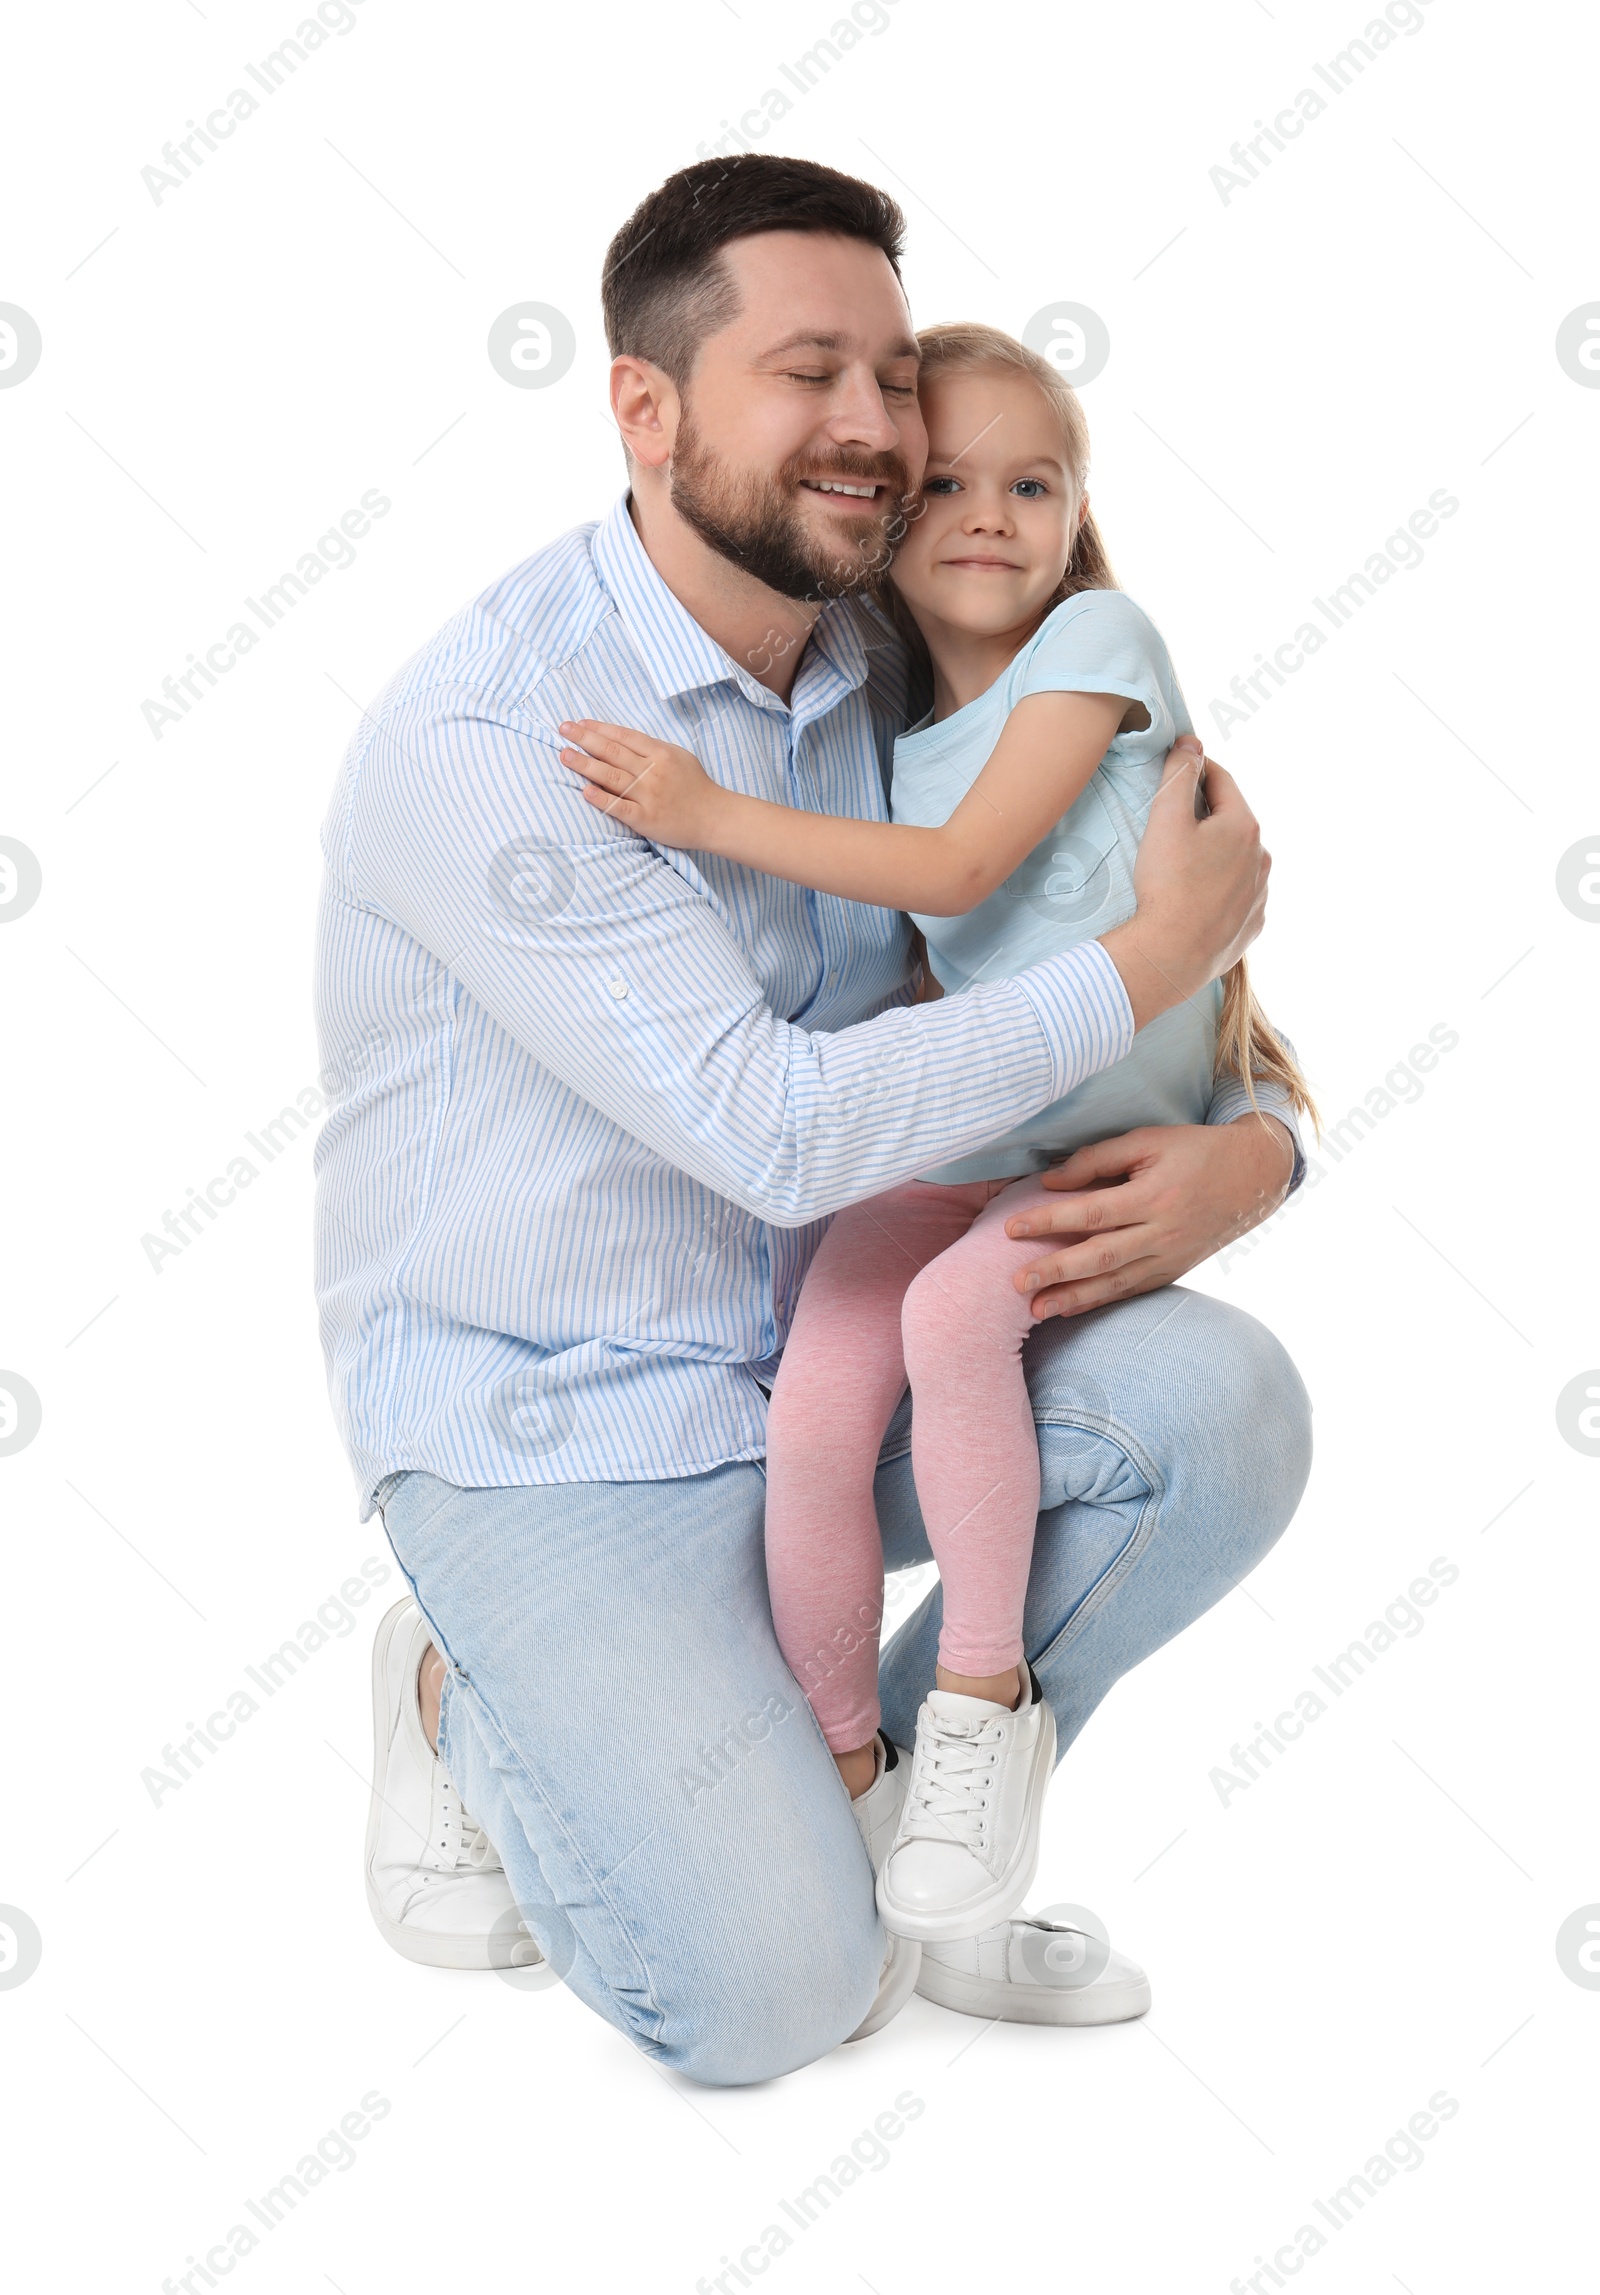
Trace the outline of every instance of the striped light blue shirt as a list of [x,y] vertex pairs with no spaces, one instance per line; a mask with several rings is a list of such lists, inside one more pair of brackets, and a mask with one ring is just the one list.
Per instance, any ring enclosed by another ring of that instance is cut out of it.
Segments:
[[413,1467],[463,1486],[673,1478],[764,1455],[765,1396],[808,1262],[833,1210],[980,1145],[1128,1051],[1132,1016],[1117,971],[1097,941],[945,1002],[911,1004],[909,929],[900,914],[823,896],[713,857],[658,849],[587,804],[557,756],[559,720],[592,716],[634,725],[692,748],[727,786],[815,812],[883,821],[893,741],[904,725],[905,660],[888,626],[859,599],[830,604],[814,627],[787,706],[723,651],[672,596],[644,553],[623,499],[599,525],[576,529],[514,569],[449,623],[393,680],[353,738],[324,827],[316,1006],[330,1110],[317,1144],[316,1280],[330,1384],[367,1518],[383,1477]]

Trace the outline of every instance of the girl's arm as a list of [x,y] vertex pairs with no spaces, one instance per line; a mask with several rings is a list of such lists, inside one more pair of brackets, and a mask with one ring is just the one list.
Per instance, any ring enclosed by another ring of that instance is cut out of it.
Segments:
[[562,761],[585,779],[584,798],[657,844],[719,855],[791,882],[863,903],[933,915],[963,915],[995,891],[1077,799],[1124,720],[1144,720],[1143,706],[1118,695],[1051,691],[1027,696],[1012,710],[986,766],[947,822],[935,828],[834,818],[753,798],[722,788],[689,751],[635,731],[593,721],[563,723]]

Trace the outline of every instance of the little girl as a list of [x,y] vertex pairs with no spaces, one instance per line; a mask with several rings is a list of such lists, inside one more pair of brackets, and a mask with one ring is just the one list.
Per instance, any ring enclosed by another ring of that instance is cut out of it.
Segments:
[[[1022,1272],[1040,1249],[1011,1223],[1056,1201],[1036,1177],[1078,1148],[1147,1124],[1204,1123],[1218,1071],[1282,1083],[1296,1106],[1311,1108],[1298,1067],[1255,1006],[1243,966],[1140,1031],[1130,1055],[982,1150],[836,1214],[804,1281],[772,1395],[768,1423],[767,1565],[775,1631],[855,1799],[897,1759],[878,1726],[877,1667],[884,1570],[872,1488],[884,1431],[910,1380],[913,1472],[944,1601],[935,1688],[920,1710],[909,1788],[878,1882],[879,1910],[890,1931],[932,1943],[971,1935],[1009,1916],[1031,1885],[1056,1733],[1020,1638],[1040,1488],[1038,1446],[1020,1357],[1035,1318]],[[931,446],[917,515],[894,559],[889,610],[932,673],[932,710],[896,743],[889,823],[844,821],[727,792],[686,752],[646,736],[588,724],[563,729],[586,744],[562,757],[593,784],[584,795],[658,844],[716,853],[817,890],[910,913],[922,934],[936,994],[1008,976],[1133,914],[1132,862],[1167,752],[1191,723],[1159,633],[1115,583],[1086,500],[1088,433],[1077,397],[1045,359],[995,329],[957,324],[923,332],[920,395]]]

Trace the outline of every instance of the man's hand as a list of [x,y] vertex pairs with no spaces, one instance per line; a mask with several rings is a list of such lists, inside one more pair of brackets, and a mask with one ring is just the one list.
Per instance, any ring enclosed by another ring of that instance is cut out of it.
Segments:
[[686,750],[638,731],[596,721],[564,722],[558,730],[576,745],[561,750],[561,761],[589,784],[581,791],[585,800],[655,843],[677,849],[712,851],[718,803],[727,793],[707,775],[699,760]]
[[[1123,977],[1137,1030],[1226,971],[1259,933],[1264,918],[1270,859],[1261,846],[1259,827],[1230,775],[1204,755],[1198,738],[1186,734],[1168,754],[1164,779],[1152,805],[1133,874],[1138,908],[1134,918],[1104,935],[1102,942]],[[1203,763],[1209,815],[1196,819],[1194,797]]]
[[1017,1289],[1031,1292],[1034,1319],[1067,1315],[1168,1284],[1275,1211],[1285,1196],[1295,1163],[1291,1135],[1276,1119],[1251,1113],[1219,1126],[1146,1127],[1079,1151],[1042,1177],[1044,1186],[1063,1191],[1059,1205],[1007,1219],[1007,1233],[1014,1238],[1053,1234],[1073,1239],[1017,1273]]

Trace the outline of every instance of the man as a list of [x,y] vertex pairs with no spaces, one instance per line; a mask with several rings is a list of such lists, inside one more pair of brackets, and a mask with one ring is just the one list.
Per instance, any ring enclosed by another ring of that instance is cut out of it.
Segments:
[[[353,741],[326,826],[317,1008],[334,1103],[318,1147],[318,1278],[331,1383],[367,1515],[378,1507],[415,1595],[385,1620],[375,1658],[379,1755],[366,1861],[374,1915],[397,1950],[446,1966],[505,1965],[524,1925],[567,1985],[663,2065],[718,2084],[768,2078],[888,2019],[912,1988],[984,2016],[1107,2022],[1149,2005],[1142,1972],[1117,1955],[1086,1988],[1053,1987],[1026,1919],[960,1947],[887,1946],[870,1865],[893,1833],[919,1698],[933,1676],[937,1597],[897,1635],[884,1665],[885,1763],[873,1790],[852,1804],[773,1637],[762,1568],[763,1411],[801,1278],[831,1212],[978,1145],[1125,1053],[1136,1029],[1222,972],[1260,928],[1268,864],[1239,792],[1212,767],[1209,819],[1194,817],[1198,752],[1175,752],[1140,855],[1137,916],[1095,943],[954,999],[916,1003],[905,919],[647,843],[589,804],[557,757],[567,720],[616,720],[686,744],[730,784],[812,810],[883,819],[892,739],[906,724],[906,657],[865,591],[925,455],[894,202],[809,162],[755,156],[688,168],[647,199],[610,248],[603,292],[630,491],[601,524],[566,536],[505,576],[402,670]],[[1259,1325],[1171,1280],[1279,1203],[1299,1163],[1292,1123],[1255,1115],[1235,1091],[1200,1126],[1135,1134],[1072,1160],[1028,1361],[1045,1489],[1025,1624],[1029,1657],[1065,1748],[1113,1681],[1236,1584],[1284,1528],[1308,1470],[1308,1404],[1292,1365]],[[886,1444],[877,1495],[890,1570],[926,1559],[902,1413]]]

